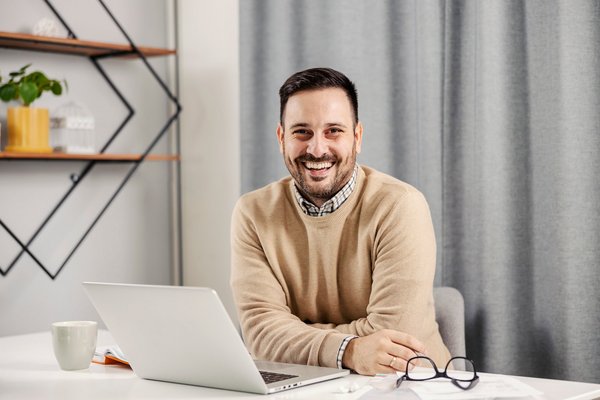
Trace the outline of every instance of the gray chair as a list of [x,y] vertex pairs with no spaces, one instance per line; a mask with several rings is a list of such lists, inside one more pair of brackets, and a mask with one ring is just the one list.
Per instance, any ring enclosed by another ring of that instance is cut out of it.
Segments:
[[[441,336],[452,356],[466,356],[466,351],[465,338],[464,299],[462,295],[457,289],[450,287],[434,287],[433,292],[436,318]],[[455,365],[456,368],[462,369],[460,365]]]

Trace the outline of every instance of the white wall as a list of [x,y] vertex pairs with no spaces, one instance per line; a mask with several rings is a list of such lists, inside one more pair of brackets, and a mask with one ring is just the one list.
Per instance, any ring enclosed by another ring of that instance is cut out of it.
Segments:
[[239,75],[238,0],[179,0],[178,5],[178,37],[180,96],[184,109],[181,120],[183,266],[183,284],[193,286],[208,286],[217,290],[231,316],[237,319],[229,287],[230,253],[229,238],[230,216],[240,189],[239,108]]
[[[79,284],[87,280],[165,284],[172,282],[172,229],[169,162],[145,162],[138,170],[54,282],[27,256],[23,256],[6,277],[0,277],[0,336],[48,329],[51,321],[77,319],[99,319]],[[69,175],[82,169],[84,164],[79,162],[30,162],[0,161],[0,216],[22,239],[28,239],[58,199],[70,187]],[[125,109],[86,58],[16,50],[0,49],[0,71],[3,75],[29,62],[47,72],[49,76],[68,80],[69,90],[65,96],[55,97],[46,93],[38,104],[52,109],[71,100],[84,103],[94,114],[99,141],[105,140],[116,128],[125,116]],[[54,271],[123,178],[129,165],[98,165],[72,196],[34,244],[32,250]],[[100,61],[137,111],[135,116],[109,150],[115,152],[140,152],[158,132],[168,115],[168,104],[161,90],[139,60],[113,60]],[[167,7],[172,3],[161,0],[106,0],[107,4],[137,44],[160,47],[167,46]],[[123,43],[126,41],[95,0],[54,0],[53,4],[59,9],[80,39]],[[43,17],[53,15],[42,0],[9,1],[0,0],[0,31],[30,32],[33,25]],[[0,228],[0,267],[4,270],[17,253],[20,247]],[[156,58],[150,62],[164,79],[167,74],[167,59]],[[168,152],[168,140],[163,138],[156,152]],[[0,120],[5,120],[6,104],[0,103]],[[3,122],[2,135],[7,135]]]

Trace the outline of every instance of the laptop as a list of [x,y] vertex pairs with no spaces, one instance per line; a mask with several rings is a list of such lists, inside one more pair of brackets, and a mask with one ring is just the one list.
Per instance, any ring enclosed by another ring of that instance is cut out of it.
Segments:
[[84,282],[83,285],[92,303],[126,357],[135,373],[141,378],[177,383],[263,394],[272,393],[347,375],[349,370],[253,360],[216,292],[209,288]]

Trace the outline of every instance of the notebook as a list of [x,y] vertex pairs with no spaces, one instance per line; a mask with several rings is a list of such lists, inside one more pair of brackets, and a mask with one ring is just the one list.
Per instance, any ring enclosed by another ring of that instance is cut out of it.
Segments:
[[[140,377],[147,379],[263,394],[272,393],[347,375],[349,370],[261,361],[254,361],[250,355],[216,292],[210,288],[102,283],[85,281],[84,287],[92,303],[126,357],[135,373]],[[261,371],[269,380],[278,379],[282,380],[268,383],[262,378]]]

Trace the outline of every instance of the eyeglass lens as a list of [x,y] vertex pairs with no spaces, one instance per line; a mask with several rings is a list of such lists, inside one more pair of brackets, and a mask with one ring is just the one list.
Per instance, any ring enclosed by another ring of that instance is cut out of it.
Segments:
[[411,364],[417,367],[421,367],[425,369],[418,368],[407,372],[406,375],[409,380],[427,380],[432,379],[437,377],[437,369],[435,365],[432,360],[427,357],[423,357],[419,356],[411,359]]
[[474,364],[471,360],[461,357],[452,358],[446,367],[446,374],[448,378],[459,381],[468,382],[472,381],[476,375]]
[[[475,377],[475,368],[471,360],[461,357],[454,357],[446,366],[445,371],[446,375],[448,378],[462,382],[471,382]],[[409,380],[428,380],[438,377],[437,368],[433,361],[427,357],[416,357],[412,359],[415,365],[424,368],[417,368],[409,371],[405,374]],[[442,369],[440,373],[444,372]]]

